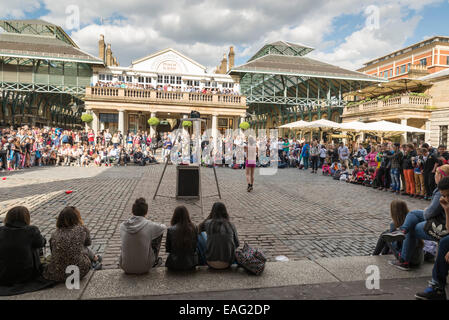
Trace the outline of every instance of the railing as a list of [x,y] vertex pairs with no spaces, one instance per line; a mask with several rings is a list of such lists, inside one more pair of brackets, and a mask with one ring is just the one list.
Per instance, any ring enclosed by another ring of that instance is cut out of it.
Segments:
[[380,111],[391,108],[403,108],[409,106],[418,107],[422,107],[422,109],[432,104],[432,99],[429,97],[418,96],[412,95],[404,95],[395,97],[383,100],[370,101],[353,105],[347,106],[344,112],[346,114],[369,112],[370,111]]
[[170,102],[175,103],[185,103],[213,105],[223,105],[246,106],[246,98],[243,96],[220,94],[209,94],[173,91],[162,91],[142,89],[114,88],[110,87],[86,87],[86,99],[101,99],[122,100],[135,100],[147,103],[155,103],[159,102],[164,103]]

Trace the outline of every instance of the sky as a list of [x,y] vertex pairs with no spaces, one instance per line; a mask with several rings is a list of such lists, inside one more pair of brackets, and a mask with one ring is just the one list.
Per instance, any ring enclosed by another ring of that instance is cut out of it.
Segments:
[[220,64],[223,54],[228,53],[230,45],[234,46],[237,66],[243,64],[266,43],[281,40],[303,44],[314,48],[309,57],[352,70],[362,67],[365,62],[436,35],[449,36],[449,0],[386,0],[382,1],[350,0],[329,1],[325,0],[245,0],[94,0],[15,0],[0,0],[0,19],[42,19],[61,26],[72,38],[81,49],[97,56],[99,35],[104,33],[106,42],[111,44],[113,55],[117,57],[121,66],[129,66],[132,61],[169,47],[173,48],[212,70]]

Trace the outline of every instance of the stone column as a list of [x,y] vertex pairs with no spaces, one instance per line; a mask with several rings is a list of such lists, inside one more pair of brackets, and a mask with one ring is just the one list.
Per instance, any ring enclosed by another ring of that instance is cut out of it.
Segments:
[[212,136],[215,144],[218,135],[217,134],[218,128],[218,124],[217,115],[212,115]]
[[118,122],[118,129],[121,133],[123,136],[125,133],[125,126],[124,111],[123,109],[119,109]]
[[[401,136],[401,144],[403,144],[407,143],[407,132],[404,132]],[[407,118],[403,119],[401,119],[401,125],[407,125]]]
[[[155,126],[150,126],[150,136],[152,137],[156,135],[156,130]],[[156,112],[151,112],[151,118],[156,117]]]
[[95,133],[96,135],[99,129],[99,118],[97,112],[93,111],[92,114],[93,118],[92,123],[92,128]]
[[425,133],[425,141],[426,143],[430,143],[430,135],[431,125],[431,121],[429,120],[428,119],[425,123],[425,130],[429,131]]

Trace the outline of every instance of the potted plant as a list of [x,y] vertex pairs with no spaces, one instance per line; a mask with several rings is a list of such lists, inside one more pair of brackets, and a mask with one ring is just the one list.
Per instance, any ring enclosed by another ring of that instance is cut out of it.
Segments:
[[155,126],[159,125],[160,122],[158,118],[157,117],[153,117],[149,119],[147,120],[149,121],[147,121],[150,126]]
[[86,123],[89,123],[93,121],[93,116],[90,114],[84,113],[86,114],[82,114],[81,116],[81,120]]
[[188,128],[192,126],[192,122],[190,121],[183,121],[182,126],[186,128]]
[[244,121],[245,122],[240,123],[239,128],[243,130],[246,130],[250,128],[250,124],[248,122]]

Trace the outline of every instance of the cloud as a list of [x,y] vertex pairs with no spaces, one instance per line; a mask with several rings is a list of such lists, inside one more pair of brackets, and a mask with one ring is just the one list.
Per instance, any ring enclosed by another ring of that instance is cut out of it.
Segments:
[[[385,0],[375,3],[380,13],[379,29],[371,30],[359,21],[366,18],[365,9],[374,3],[370,0],[291,0],[282,2],[269,0],[207,0],[129,0],[125,1],[111,0],[78,0],[80,28],[75,30],[67,30],[67,8],[74,0],[20,0],[23,6],[11,1],[0,0],[7,8],[5,13],[12,16],[23,17],[29,13],[45,7],[46,12],[41,18],[62,26],[68,31],[79,46],[94,55],[98,55],[98,45],[99,34],[104,34],[107,43],[111,43],[113,52],[122,65],[129,65],[132,60],[169,47],[173,47],[206,66],[217,66],[231,44],[235,46],[236,62],[243,63],[267,42],[281,40],[303,43],[316,49],[310,56],[350,68],[356,68],[368,60],[400,48],[413,34],[420,20],[419,11],[428,6],[444,2],[444,0]],[[345,31],[345,36],[339,35]]]

